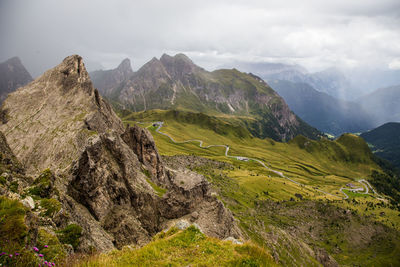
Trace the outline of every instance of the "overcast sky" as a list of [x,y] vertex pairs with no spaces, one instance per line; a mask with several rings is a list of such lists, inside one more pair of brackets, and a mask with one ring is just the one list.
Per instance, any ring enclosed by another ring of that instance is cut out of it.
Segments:
[[36,76],[59,63],[63,58],[71,54],[80,54],[90,68],[115,68],[123,58],[129,57],[135,70],[154,56],[159,57],[164,53],[173,54],[180,52],[187,54],[199,65],[210,70],[227,63],[235,61],[296,63],[304,66],[311,71],[317,71],[327,67],[376,67],[382,69],[400,69],[400,0],[281,0],[277,1],[259,0],[228,1],[208,0],[148,0],[144,1],[126,0],[67,0],[0,0],[0,62],[14,56],[19,56],[32,75]]

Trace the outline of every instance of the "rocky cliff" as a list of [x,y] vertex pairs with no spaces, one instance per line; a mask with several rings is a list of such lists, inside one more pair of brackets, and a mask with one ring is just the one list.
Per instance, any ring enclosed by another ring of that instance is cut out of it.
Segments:
[[18,57],[13,57],[2,63],[0,63],[0,103],[4,101],[8,94],[14,91],[18,88],[27,84],[32,81],[32,78],[28,71],[26,70],[21,61]]
[[109,105],[98,93],[92,84],[81,57],[75,55],[66,58],[61,64],[45,73],[29,85],[19,89],[8,97],[2,107],[2,123],[0,127],[16,156],[26,168],[28,174],[36,178],[33,184],[40,184],[43,179],[40,173],[45,169],[53,173],[46,189],[47,197],[55,198],[61,203],[62,209],[54,216],[52,226],[56,228],[72,223],[80,225],[84,232],[79,248],[84,251],[93,248],[104,251],[130,244],[142,245],[148,242],[154,234],[173,224],[177,220],[185,219],[198,224],[205,234],[221,238],[242,236],[232,215],[212,193],[208,182],[201,176],[184,169],[174,170],[165,167],[157,151],[152,137],[148,131],[137,127],[124,127]]

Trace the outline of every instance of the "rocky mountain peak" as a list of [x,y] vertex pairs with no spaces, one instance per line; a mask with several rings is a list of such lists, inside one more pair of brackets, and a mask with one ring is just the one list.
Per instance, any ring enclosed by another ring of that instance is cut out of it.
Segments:
[[201,69],[201,68],[194,64],[192,60],[184,54],[180,53],[172,57],[164,53],[160,59],[161,62],[164,66],[169,74],[173,77],[178,79],[182,78],[182,76],[189,74]]
[[131,65],[131,63],[130,59],[127,58],[125,59],[121,62],[117,68],[117,70],[118,70],[126,74],[132,74],[133,72]]
[[81,57],[77,55],[73,55],[64,59],[62,63],[50,70],[28,85],[20,88],[15,92],[10,94],[3,104],[2,112],[6,114],[7,119],[0,127],[9,141],[20,139],[20,143],[10,142],[11,147],[20,160],[27,168],[27,172],[34,173],[49,167],[55,171],[63,164],[64,168],[70,165],[73,159],[77,157],[80,148],[89,134],[95,132],[101,133],[113,129],[122,133],[124,127],[107,102],[105,102],[94,88]]

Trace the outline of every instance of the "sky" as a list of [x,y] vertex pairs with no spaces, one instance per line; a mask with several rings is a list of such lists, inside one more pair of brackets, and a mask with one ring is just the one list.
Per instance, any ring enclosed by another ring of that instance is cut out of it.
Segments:
[[135,70],[153,57],[159,57],[164,53],[170,54],[185,53],[196,63],[209,71],[231,62],[278,62],[302,65],[310,71],[319,71],[328,67],[351,68],[376,68],[381,70],[400,69],[400,0],[281,0],[277,1],[261,0],[204,0],[200,1],[188,0],[148,0],[144,1],[128,0],[67,0],[0,0],[0,62],[14,56],[19,56],[28,70],[34,77],[58,64],[68,55],[78,54],[83,57],[89,70],[114,68],[125,58],[130,58]]

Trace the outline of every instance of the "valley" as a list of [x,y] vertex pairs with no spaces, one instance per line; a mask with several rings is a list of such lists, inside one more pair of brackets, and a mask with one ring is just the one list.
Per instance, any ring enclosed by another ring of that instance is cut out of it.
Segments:
[[[237,136],[228,128],[233,126],[221,121],[219,127],[197,122],[191,123],[186,119],[182,121],[170,118],[167,111],[151,111],[130,114],[122,118],[125,124],[134,123],[147,128],[152,132],[158,148],[166,163],[175,166],[182,164],[193,170],[206,176],[220,196],[222,201],[229,207],[249,237],[261,244],[267,246],[283,265],[302,264],[312,265],[316,256],[317,247],[321,248],[340,264],[351,264],[355,259],[367,265],[373,265],[387,258],[389,254],[395,255],[399,249],[400,214],[398,208],[387,199],[378,194],[369,182],[371,172],[375,170],[379,171],[380,167],[373,162],[371,153],[363,140],[353,135],[345,135],[334,141],[325,140],[313,141],[300,136],[285,144],[268,139],[263,140],[246,135]],[[383,243],[386,235],[395,236],[392,247],[387,247],[381,256],[376,256],[369,246],[370,239],[381,239]],[[312,214],[312,219],[300,215],[311,206],[319,212]],[[330,221],[330,213],[341,217]],[[279,241],[271,242],[272,232]],[[307,231],[300,225],[308,225]],[[324,221],[323,228],[318,220]],[[315,247],[312,253],[308,247]],[[271,214],[272,210],[278,214]],[[376,227],[383,230],[376,231]],[[219,130],[224,126],[224,131]],[[396,261],[397,257],[391,258]]]

